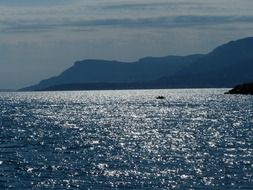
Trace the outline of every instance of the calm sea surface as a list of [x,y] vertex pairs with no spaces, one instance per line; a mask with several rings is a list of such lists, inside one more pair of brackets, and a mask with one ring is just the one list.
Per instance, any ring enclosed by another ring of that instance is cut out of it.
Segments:
[[[223,95],[225,89],[203,89],[201,90],[146,90],[124,91],[54,92],[15,93],[0,93],[0,189],[174,189],[253,189],[253,96]],[[166,100],[156,100],[157,95],[164,95]]]

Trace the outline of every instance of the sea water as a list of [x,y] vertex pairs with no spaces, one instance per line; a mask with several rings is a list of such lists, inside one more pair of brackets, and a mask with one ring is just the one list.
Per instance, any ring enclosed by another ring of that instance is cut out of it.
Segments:
[[[186,89],[184,90],[142,90],[120,91],[97,91],[47,92],[28,92],[0,93],[0,189],[253,189],[253,96],[224,95],[225,89]],[[155,98],[161,95],[167,99],[159,100]]]

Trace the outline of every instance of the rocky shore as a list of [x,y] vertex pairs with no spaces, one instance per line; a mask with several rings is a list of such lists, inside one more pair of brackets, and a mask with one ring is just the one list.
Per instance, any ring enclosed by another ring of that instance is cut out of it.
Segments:
[[249,83],[245,84],[239,85],[235,87],[231,90],[225,93],[226,94],[242,94],[249,95],[253,95],[253,83]]

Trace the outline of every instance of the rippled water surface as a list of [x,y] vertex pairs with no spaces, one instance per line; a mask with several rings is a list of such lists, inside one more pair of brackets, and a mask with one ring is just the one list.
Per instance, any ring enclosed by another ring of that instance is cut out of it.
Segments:
[[[165,90],[119,91],[60,92],[10,93],[0,93],[0,189],[159,189],[253,189],[253,97],[247,96],[223,95],[225,89],[211,90]],[[157,95],[164,95],[166,100],[156,100]]]

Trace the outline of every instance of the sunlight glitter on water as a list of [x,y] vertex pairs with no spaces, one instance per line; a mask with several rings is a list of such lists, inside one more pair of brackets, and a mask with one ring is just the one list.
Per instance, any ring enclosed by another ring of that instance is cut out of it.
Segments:
[[[0,188],[12,188],[23,189],[38,188],[73,189],[77,188],[86,189],[191,189],[248,189],[253,186],[252,176],[253,170],[253,150],[252,146],[253,136],[253,117],[252,96],[235,96],[223,95],[224,90],[208,89],[200,90],[155,90],[133,91],[101,91],[79,92],[47,92],[25,93],[0,93],[0,127],[1,131],[0,160]],[[155,100],[158,95],[166,96],[166,100]]]

